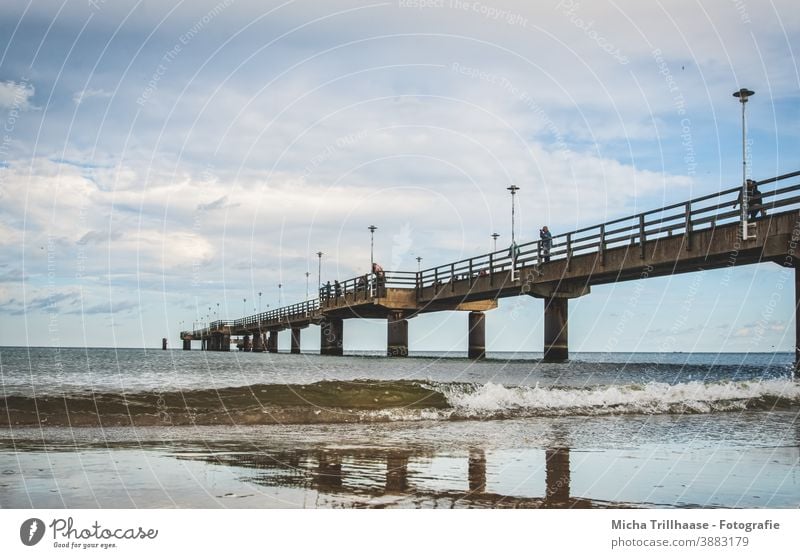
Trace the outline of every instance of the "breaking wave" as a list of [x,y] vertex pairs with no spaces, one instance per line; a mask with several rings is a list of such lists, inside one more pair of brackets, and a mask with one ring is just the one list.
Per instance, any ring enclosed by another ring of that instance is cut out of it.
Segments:
[[478,384],[407,381],[325,381],[304,385],[259,384],[241,387],[161,392],[111,393],[86,392],[42,397],[8,396],[0,399],[0,425],[85,426],[228,424],[298,424],[419,420],[457,420],[552,416],[590,416],[640,414],[695,414],[752,410],[780,410],[800,408],[800,384],[789,380],[773,379],[731,382],[689,382],[676,384],[658,383],[577,387],[506,386],[494,383]]

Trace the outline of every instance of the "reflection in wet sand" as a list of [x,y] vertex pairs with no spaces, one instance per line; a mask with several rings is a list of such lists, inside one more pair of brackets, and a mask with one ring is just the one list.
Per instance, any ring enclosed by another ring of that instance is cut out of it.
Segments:
[[546,450],[546,492],[545,501],[549,507],[559,507],[564,506],[569,507],[570,499],[570,457],[568,448],[550,448]]
[[389,453],[386,460],[387,464],[386,479],[385,488],[387,493],[396,492],[405,492],[408,488],[408,469],[409,455],[404,453]]
[[485,452],[480,449],[471,449],[469,455],[468,471],[469,481],[469,489],[471,494],[482,493],[486,491],[486,461]]
[[537,491],[545,496],[518,496],[487,491],[488,470],[486,452],[482,449],[470,449],[466,457],[467,491],[448,488],[434,489],[424,482],[433,472],[424,470],[437,456],[428,452],[360,448],[355,450],[331,449],[260,455],[234,452],[209,455],[184,454],[179,458],[204,461],[250,470],[255,469],[257,473],[243,472],[240,480],[270,487],[300,488],[314,490],[340,500],[342,505],[384,507],[388,505],[428,507],[492,507],[557,508],[630,507],[632,504],[598,501],[570,497],[570,448],[549,448],[544,451],[546,475],[546,484]]
[[341,456],[337,453],[325,451],[320,451],[317,455],[317,461],[318,463],[313,485],[317,488],[325,490],[333,490],[342,488],[343,478]]

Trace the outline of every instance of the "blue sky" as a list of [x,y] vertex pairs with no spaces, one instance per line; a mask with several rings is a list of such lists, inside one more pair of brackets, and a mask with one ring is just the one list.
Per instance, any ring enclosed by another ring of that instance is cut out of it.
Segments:
[[[5,345],[158,346],[163,335],[178,347],[177,331],[208,314],[231,319],[261,307],[305,300],[307,270],[315,291],[318,250],[323,252],[323,281],[364,273],[369,264],[369,224],[376,224],[375,256],[386,268],[415,270],[418,255],[427,267],[489,250],[492,231],[510,239],[508,184],[519,184],[518,235],[530,241],[543,223],[558,233],[730,187],[741,181],[740,106],[730,94],[743,85],[757,91],[747,106],[753,177],[762,178],[797,170],[800,79],[795,58],[800,16],[790,2],[539,2],[312,2],[198,1],[184,2],[4,2],[0,8],[0,216],[0,342]],[[570,305],[571,350],[792,350],[794,331],[792,277],[776,265],[765,265],[601,287]],[[542,300],[508,299],[487,316],[488,350],[541,350]],[[411,350],[460,350],[466,347],[466,315],[445,313],[417,318],[410,322]],[[345,349],[382,349],[385,343],[385,323],[352,320],[345,325]],[[320,343],[314,327],[304,335],[303,348],[311,350]]]

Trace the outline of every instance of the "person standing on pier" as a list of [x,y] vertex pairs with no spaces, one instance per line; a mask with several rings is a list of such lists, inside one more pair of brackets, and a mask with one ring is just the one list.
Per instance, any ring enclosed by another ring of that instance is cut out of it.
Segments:
[[372,272],[374,275],[375,281],[375,285],[377,289],[381,289],[384,285],[385,279],[385,273],[382,267],[377,263],[372,263]]
[[552,235],[547,226],[543,226],[539,231],[540,237],[543,260],[545,262],[550,262],[550,252],[552,245]]

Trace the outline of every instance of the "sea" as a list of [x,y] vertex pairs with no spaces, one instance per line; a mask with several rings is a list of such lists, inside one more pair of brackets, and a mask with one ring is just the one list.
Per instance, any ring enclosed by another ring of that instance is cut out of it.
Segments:
[[462,353],[414,353],[403,359],[362,352],[339,357],[304,354],[89,348],[1,347],[0,356],[0,508],[796,508],[800,506],[800,383],[793,379],[793,353],[574,353],[567,363],[543,363],[541,353],[488,353],[486,360],[471,361]]

